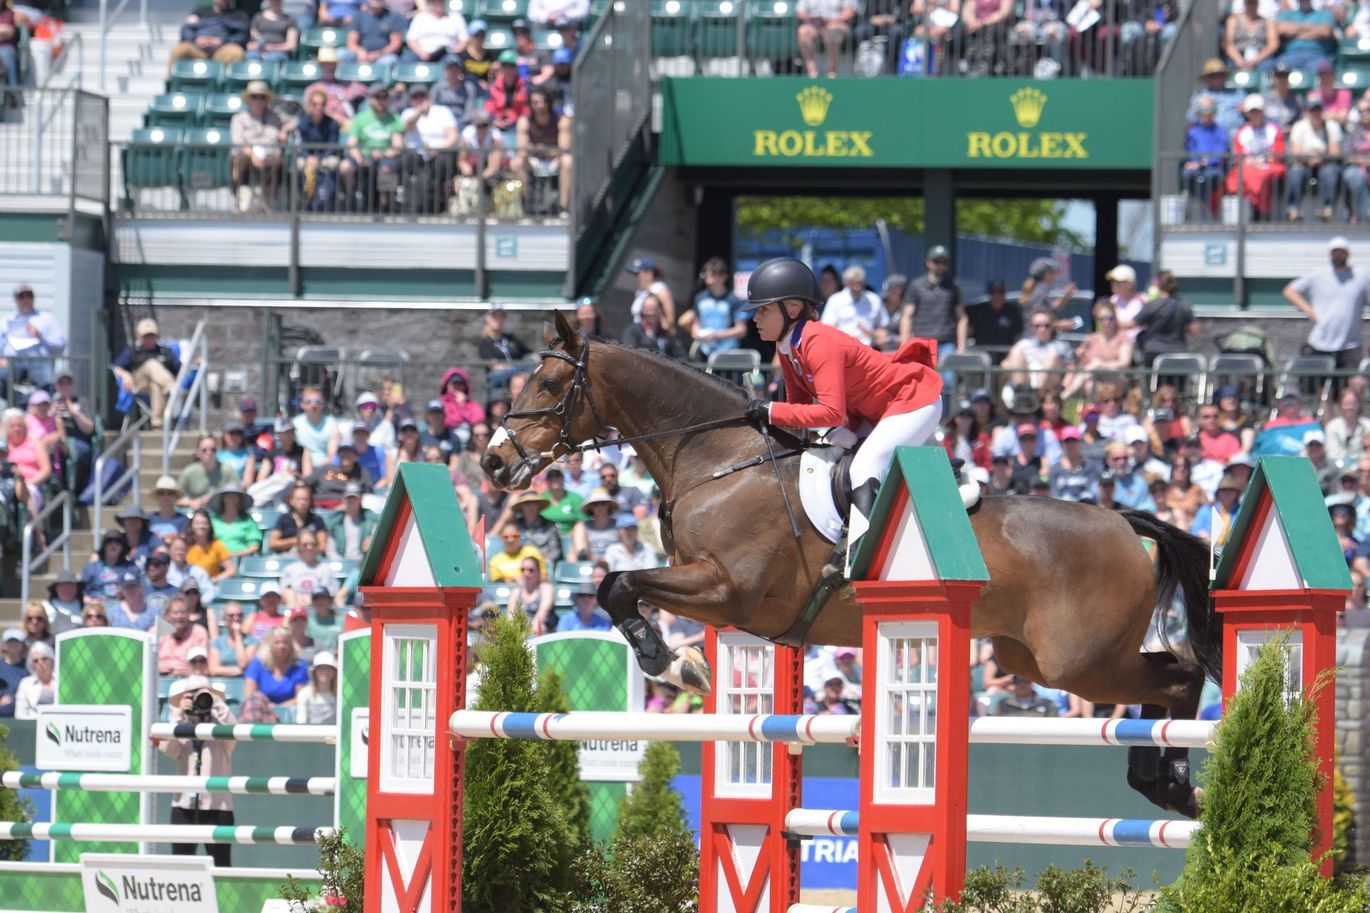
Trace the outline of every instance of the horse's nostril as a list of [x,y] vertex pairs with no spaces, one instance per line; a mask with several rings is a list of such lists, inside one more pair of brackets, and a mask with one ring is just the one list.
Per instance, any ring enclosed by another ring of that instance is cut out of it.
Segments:
[[487,472],[495,473],[501,470],[505,463],[497,454],[491,453],[486,455],[481,462]]

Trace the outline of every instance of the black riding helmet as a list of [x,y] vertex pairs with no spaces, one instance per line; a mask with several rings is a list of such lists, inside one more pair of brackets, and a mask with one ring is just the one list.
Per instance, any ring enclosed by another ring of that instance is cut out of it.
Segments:
[[740,309],[744,312],[752,312],[767,304],[788,299],[801,299],[818,307],[822,304],[817,283],[811,269],[800,260],[789,257],[779,257],[762,262],[751,274],[748,282],[747,299]]

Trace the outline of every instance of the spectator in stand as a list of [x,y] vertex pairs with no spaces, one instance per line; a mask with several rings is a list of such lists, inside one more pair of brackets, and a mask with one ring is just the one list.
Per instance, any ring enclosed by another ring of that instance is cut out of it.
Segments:
[[184,593],[192,586],[197,590],[203,602],[212,602],[216,592],[213,582],[203,568],[189,562],[187,557],[189,548],[187,540],[184,535],[176,535],[167,540],[167,551],[171,560],[166,576],[167,582]]
[[[400,115],[389,108],[389,89],[377,82],[368,89],[368,105],[356,115],[348,129],[348,157],[338,167],[345,202],[349,207],[356,202],[356,192],[360,189],[363,211],[377,203],[382,210],[388,210],[394,198],[393,184],[396,180],[403,144],[404,125]],[[309,445],[302,436],[301,442]]]
[[[310,662],[318,649],[315,643],[308,633],[309,615],[308,606],[295,606],[286,613],[287,625],[293,645],[298,656],[306,663]],[[321,594],[325,600],[331,600],[331,594],[324,588],[315,592]]]
[[54,373],[52,359],[62,355],[66,346],[66,335],[54,315],[36,310],[34,288],[26,282],[14,286],[13,295],[16,311],[6,316],[3,339],[0,339],[0,394],[11,380],[25,379],[34,386],[43,387],[51,383]]
[[314,467],[327,465],[336,454],[341,438],[340,427],[332,415],[325,414],[325,401],[322,390],[317,387],[304,387],[300,399],[301,412],[292,419],[296,441],[309,452],[310,459]]
[[410,23],[406,34],[404,59],[431,62],[441,61],[448,53],[458,53],[469,39],[466,20],[461,13],[451,11],[447,3],[435,2],[428,5],[414,16]]
[[468,25],[468,37],[465,44],[455,56],[461,64],[468,81],[474,84],[477,92],[483,99],[488,91],[495,60],[485,43],[489,25],[482,19],[474,19]]
[[160,343],[157,322],[149,317],[138,321],[136,326],[137,346],[126,347],[112,363],[111,369],[126,394],[149,394],[151,405],[150,427],[154,430],[161,429],[167,402],[182,366],[180,360],[170,348]]
[[[367,442],[373,447],[385,451],[394,447],[396,439],[394,424],[386,417],[377,396],[370,391],[363,391],[354,402],[356,417],[355,431],[358,425],[366,428],[368,432]],[[376,478],[381,477],[373,473]]]
[[231,467],[219,461],[217,439],[211,435],[204,435],[197,441],[196,460],[181,472],[178,482],[182,494],[178,502],[180,506],[197,510],[206,506],[214,493],[230,483],[241,483],[241,479]]
[[1212,542],[1215,547],[1220,547],[1226,543],[1236,516],[1239,501],[1244,488],[1235,478],[1225,475],[1218,484],[1213,503],[1200,507],[1190,528],[1192,534]]
[[1009,374],[1010,381],[1015,387],[1028,386],[1038,390],[1060,386],[1064,368],[1068,360],[1069,349],[1063,341],[1057,339],[1052,313],[1045,308],[1031,313],[1028,320],[1031,335],[1015,343],[1003,361],[1002,366]]
[[673,334],[662,328],[662,305],[655,295],[648,295],[644,301],[640,310],[637,322],[626,325],[620,340],[624,345],[636,348],[651,349],[672,358],[684,360],[688,355]]
[[320,536],[306,529],[299,532],[297,545],[298,559],[283,567],[279,583],[284,604],[290,607],[308,606],[315,590],[321,588],[331,592],[335,584],[335,576],[331,566],[321,557],[324,553]]
[[1280,42],[1274,19],[1261,14],[1258,0],[1243,0],[1240,9],[1227,17],[1222,45],[1224,54],[1235,68],[1243,72],[1269,73],[1275,68]]
[[838,75],[839,54],[850,38],[859,10],[859,4],[854,0],[798,0],[794,8],[798,21],[797,40],[807,76],[817,78],[820,74],[817,58],[817,46],[821,43],[827,59],[825,73],[829,78]]
[[678,319],[678,326],[690,335],[699,352],[705,359],[714,352],[735,350],[746,332],[746,321],[738,309],[742,303],[730,287],[731,274],[726,261],[719,257],[714,257],[706,261],[699,275],[703,286],[693,299],[691,305]]
[[1106,278],[1110,283],[1111,293],[1106,300],[1113,306],[1120,329],[1133,324],[1132,330],[1123,329],[1124,334],[1135,343],[1139,331],[1133,323],[1140,312],[1146,300],[1144,296],[1138,293],[1136,271],[1130,266],[1120,263],[1106,274]]
[[[429,401],[425,413],[426,426],[419,433],[419,446],[426,450],[431,447],[439,448],[445,463],[451,462],[452,458],[464,450],[463,443],[458,431],[447,427],[445,408],[442,400],[437,399]],[[460,427],[469,435],[472,427],[471,423],[464,422]]]
[[104,601],[111,627],[143,631],[149,631],[155,626],[159,616],[158,610],[146,602],[143,576],[134,568],[130,567],[123,572],[119,579],[119,594],[117,599]]
[[235,421],[225,425],[216,458],[219,462],[230,466],[241,480],[256,477],[256,457],[255,446],[250,446],[246,441],[246,430],[242,424]]
[[517,18],[510,25],[521,74],[533,85],[541,85],[551,74],[551,58],[546,50],[538,47],[532,33],[532,28],[526,18]]
[[1196,103],[1197,123],[1191,123],[1186,130],[1186,151],[1189,155],[1182,166],[1182,177],[1191,202],[1197,201],[1207,213],[1206,218],[1216,218],[1220,208],[1230,149],[1230,135],[1228,129],[1216,122],[1216,104],[1211,96],[1204,95]]
[[325,110],[326,114],[337,122],[341,129],[347,129],[355,112],[356,102],[367,94],[367,86],[359,82],[347,83],[340,82],[336,76],[339,54],[337,49],[332,47],[321,47],[316,54],[320,72],[320,79],[306,88],[304,93],[307,101],[312,92],[317,89],[324,91],[327,99]]
[[942,441],[943,447],[947,450],[949,458],[988,469],[990,465],[990,439],[988,433],[980,428],[974,409],[969,400],[961,400],[953,415],[945,421]]
[[278,420],[275,424],[274,448],[261,460],[256,483],[248,490],[256,504],[277,504],[295,483],[304,481],[313,471],[313,463],[308,451],[298,444],[293,424],[284,420]]
[[1326,435],[1323,429],[1315,428],[1305,432],[1303,439],[1303,451],[1313,468],[1321,490],[1324,496],[1337,493],[1342,475],[1342,468],[1335,462],[1328,459],[1326,449]]
[[1233,456],[1243,449],[1240,440],[1235,434],[1222,428],[1219,423],[1219,411],[1217,406],[1206,404],[1201,406],[1198,412],[1198,429],[1197,436],[1200,442],[1201,455],[1205,459],[1224,464]]
[[1172,464],[1166,502],[1172,514],[1171,523],[1182,529],[1189,529],[1199,508],[1209,501],[1208,493],[1192,477],[1192,461],[1181,454]]
[[52,625],[46,610],[41,602],[37,600],[30,600],[25,607],[23,617],[25,638],[25,645],[31,648],[35,643],[45,643],[50,646],[54,645],[55,639]]
[[1302,350],[1305,354],[1332,356],[1338,370],[1356,369],[1362,356],[1362,319],[1370,287],[1370,273],[1359,272],[1349,265],[1349,241],[1343,236],[1335,236],[1329,241],[1330,269],[1311,273],[1288,284],[1284,290],[1284,297],[1312,322],[1312,329]]
[[[384,0],[366,0],[366,4],[351,19],[347,33],[346,46],[338,50],[339,58],[344,62],[370,63],[379,66],[391,65],[398,61],[406,33],[413,27],[404,17],[388,9]],[[442,8],[446,4],[436,4]]]
[[536,78],[532,80],[535,85],[541,85],[551,93],[555,109],[569,117],[575,116],[572,76],[573,72],[574,54],[570,49],[562,47],[552,51],[550,58],[550,74],[544,67],[544,78],[540,80]]
[[1011,688],[1009,695],[996,703],[992,711],[992,716],[1054,718],[1059,715],[1058,706],[1040,695],[1032,681],[1020,675],[1012,675]]
[[[18,87],[20,78],[18,48],[19,28],[19,20],[10,0],[0,0],[0,74],[9,87]],[[0,107],[9,107],[11,95],[8,93],[0,93]],[[0,710],[0,715],[13,715],[7,714]]]
[[330,211],[335,204],[341,131],[347,120],[330,114],[328,93],[321,86],[313,85],[306,90],[303,115],[293,122],[294,138],[298,151],[295,161],[302,180],[301,192],[304,205],[308,211]]
[[3,657],[0,661],[0,718],[13,717],[15,708],[15,699],[17,686],[26,676],[25,662],[28,647],[24,644],[22,632],[11,627],[4,632]]
[[541,553],[536,547],[524,543],[518,525],[512,522],[506,522],[499,530],[499,537],[503,547],[502,551],[493,554],[487,559],[488,571],[488,579],[492,582],[502,582],[515,583],[520,579],[521,567],[525,559],[536,559],[540,569],[540,574],[545,575],[546,563]]
[[986,302],[967,308],[966,311],[970,326],[970,334],[977,348],[990,348],[992,357],[996,363],[1002,362],[1008,350],[1023,337],[1024,325],[1023,309],[1018,302],[1009,302],[1006,297],[1006,287],[1003,280],[993,279],[987,285],[988,298]]
[[538,26],[562,30],[569,29],[573,31],[577,29],[589,14],[590,8],[589,0],[530,0],[528,7],[528,18]]
[[52,396],[52,413],[63,426],[65,444],[74,476],[74,489],[81,492],[88,484],[92,467],[92,439],[95,432],[95,422],[84,410],[75,391],[75,380],[70,371],[65,369],[58,372],[55,382],[55,390]]
[[1118,442],[1125,442],[1127,433],[1135,426],[1139,424],[1134,416],[1122,408],[1126,392],[1123,386],[1114,382],[1106,382],[1096,385],[1096,400],[1099,413],[1098,420],[1098,429],[1103,438]]
[[587,470],[584,465],[584,455],[578,452],[574,452],[564,457],[564,470],[566,487],[572,492],[580,496],[583,502],[587,500],[598,485],[598,474]]
[[256,521],[248,513],[254,504],[251,498],[238,484],[229,484],[218,491],[208,503],[212,521],[214,537],[224,545],[233,560],[257,554],[261,551],[262,533]]
[[161,545],[161,540],[152,533],[146,516],[136,503],[131,503],[116,513],[116,520],[121,528],[129,545],[128,559],[141,569],[152,551]]
[[[1242,408],[1238,388],[1232,385],[1222,385],[1215,391],[1213,399],[1219,410],[1219,426],[1237,436],[1241,442],[1243,451],[1248,451],[1252,448],[1255,438],[1255,424]],[[1189,421],[1186,417],[1181,419],[1187,433]]]
[[459,161],[459,169],[463,177],[480,177],[484,183],[489,184],[496,180],[503,171],[507,155],[505,141],[492,127],[490,116],[481,106],[469,113],[467,126],[462,130],[462,146],[463,152]]
[[325,510],[333,510],[341,506],[347,486],[355,484],[368,494],[375,489],[372,480],[366,469],[357,462],[355,446],[351,440],[346,440],[340,446],[334,463],[318,468],[308,482],[314,492],[316,505]]
[[287,510],[279,517],[268,538],[268,547],[271,552],[277,554],[294,554],[297,547],[301,531],[326,534],[324,521],[313,511],[313,491],[307,483],[301,482],[295,484],[291,489],[287,499]]
[[314,5],[317,11],[317,25],[325,26],[345,27],[359,13],[364,0],[319,0]]
[[1013,0],[963,0],[961,8],[961,26],[964,37],[964,58],[968,75],[975,77],[992,75],[1003,64],[1009,35],[1015,20],[1015,6]]
[[59,630],[80,626],[81,612],[84,601],[84,586],[78,577],[69,569],[63,569],[58,574],[53,583],[48,586],[48,599],[44,601],[44,607],[50,619]]
[[[564,536],[571,534],[576,524],[582,517],[581,507],[584,499],[577,493],[566,488],[564,473],[560,467],[553,465],[544,472],[545,490],[544,495],[549,503],[542,511],[542,516],[555,524],[560,534]],[[565,555],[564,558],[569,559],[571,555]]]
[[529,112],[518,119],[516,127],[516,151],[512,166],[515,176],[522,182],[525,210],[531,211],[532,178],[558,175],[559,208],[562,214],[569,209],[572,181],[571,118],[556,112],[551,91],[543,87],[534,87],[528,92]]
[[[1275,68],[1273,80],[1262,95],[1265,105],[1267,119],[1286,131],[1302,116],[1304,106],[1303,95],[1295,92],[1291,85],[1291,70],[1287,65],[1279,64]],[[1229,132],[1234,132],[1240,125],[1235,128],[1229,127]],[[1238,90],[1238,102],[1243,98]]]
[[265,640],[273,629],[286,625],[286,618],[282,610],[282,596],[279,584],[275,581],[267,581],[260,585],[258,592],[258,608],[245,623],[243,631],[257,642]]
[[1370,95],[1363,95],[1356,103],[1355,117],[1351,120],[1343,145],[1344,154],[1342,180],[1345,185],[1350,209],[1350,223],[1361,223],[1370,213],[1370,191],[1367,187],[1366,167],[1370,162]]
[[1097,498],[1098,483],[1103,471],[1102,463],[1084,456],[1080,431],[1073,427],[1067,427],[1060,432],[1059,437],[1062,453],[1059,459],[1052,464],[1048,473],[1050,497],[1073,501],[1093,500]]
[[245,57],[250,60],[286,61],[292,58],[298,46],[300,31],[297,21],[286,13],[283,7],[283,0],[266,0],[265,6],[252,18],[249,27],[249,39],[245,51]]
[[602,486],[592,490],[581,506],[587,519],[572,529],[572,551],[577,561],[602,561],[609,546],[618,542],[615,516],[620,509],[617,500]]
[[280,715],[282,708],[293,707],[299,690],[308,683],[309,675],[306,665],[299,657],[288,629],[279,627],[272,630],[244,671],[244,688],[243,705],[245,709],[253,696],[260,693]]
[[882,351],[893,352],[897,346],[898,319],[902,309],[908,286],[908,279],[903,273],[889,273],[882,282],[879,294],[886,317],[886,327],[875,334],[876,346]]
[[258,639],[249,634],[242,621],[242,604],[230,601],[223,608],[223,630],[210,644],[210,674],[218,679],[236,679],[241,676],[243,667],[251,660],[253,647],[258,646]]
[[499,55],[498,66],[494,69],[485,103],[485,109],[491,117],[493,126],[500,134],[505,146],[512,147],[516,142],[516,126],[520,118],[525,117],[530,113],[529,84],[520,76],[517,64],[517,54],[510,48]]
[[1041,476],[1042,460],[1036,456],[1039,435],[1039,428],[1033,422],[1022,422],[1015,430],[1017,448],[1011,452],[1004,448],[1000,450],[1011,457],[1011,469],[1010,482],[1014,494],[1027,495],[1031,486]]
[[337,640],[343,631],[343,619],[335,610],[332,593],[329,588],[321,588],[311,593],[311,601],[306,628],[307,635],[318,651],[336,651]]
[[295,717],[297,723],[315,725],[333,725],[337,724],[337,669],[335,656],[327,650],[322,649],[311,658],[309,681],[297,694],[297,707]]
[[962,302],[959,286],[951,275],[949,253],[944,245],[935,245],[927,253],[925,274],[914,278],[909,284],[906,303],[901,313],[899,328],[899,345],[904,345],[913,335],[937,340],[939,359],[951,353],[964,351],[969,333],[969,320]]
[[529,490],[519,494],[508,502],[501,517],[496,523],[496,528],[501,528],[507,523],[512,523],[520,532],[522,541],[538,550],[547,564],[554,565],[563,559],[559,527],[541,514],[551,503],[545,495]]
[[393,486],[395,477],[400,465],[407,462],[423,462],[423,449],[419,439],[419,428],[416,422],[409,417],[400,421],[399,426],[399,442],[393,458],[390,462],[390,477],[379,486],[383,489],[387,489]]
[[388,453],[380,447],[372,446],[369,439],[371,434],[363,423],[357,422],[351,427],[351,439],[357,463],[367,472],[374,484],[379,480],[384,480],[390,474],[390,458]]
[[634,514],[625,512],[617,515],[616,522],[618,541],[605,549],[604,560],[609,564],[611,572],[641,570],[646,570],[658,567],[660,563],[656,552],[640,540],[638,521]]
[[39,706],[56,703],[55,654],[52,647],[45,643],[38,643],[29,648],[25,665],[29,675],[20,680],[15,687],[13,716],[17,719],[37,719]]
[[1280,11],[1276,17],[1276,30],[1282,42],[1282,48],[1278,60],[1292,69],[1311,69],[1326,61],[1330,63],[1336,52],[1336,20],[1331,12],[1323,8],[1314,8],[1313,0],[1297,0],[1296,5]]
[[1150,495],[1148,481],[1135,465],[1128,443],[1113,441],[1105,447],[1105,463],[1112,476],[1114,486],[1111,498],[1121,507],[1150,511],[1155,511],[1155,504]]
[[[171,557],[168,549],[162,546],[147,557],[144,590],[144,600],[160,614],[164,614],[167,603],[181,592],[180,587],[172,584],[168,578],[171,565]],[[199,592],[195,592],[195,605],[199,605]]]
[[[532,351],[520,339],[506,331],[507,321],[507,312],[502,304],[495,302],[486,312],[477,349],[479,357],[490,364],[490,368],[498,377],[492,377],[491,382],[497,384],[505,384],[513,371],[512,364],[526,358]],[[452,378],[460,377],[465,388],[461,402],[466,402],[470,396],[468,375],[464,369],[453,368],[445,373],[442,385],[444,404],[448,402],[448,393],[457,391],[452,386]],[[478,404],[474,404],[475,410],[463,407],[460,411],[464,420],[473,423],[484,419],[483,411],[477,416]],[[448,407],[449,419],[455,418],[452,409]],[[449,421],[449,427],[456,427],[459,422]]]
[[169,56],[168,73],[172,72],[180,59],[211,59],[228,65],[243,59],[249,39],[249,20],[245,14],[233,8],[232,0],[213,0],[209,5],[197,8],[187,17],[180,31],[180,42],[172,48]]
[[1159,296],[1146,302],[1138,313],[1129,321],[1119,321],[1122,330],[1139,329],[1137,344],[1141,351],[1144,363],[1150,368],[1161,354],[1189,352],[1188,335],[1199,333],[1193,311],[1189,304],[1179,297],[1179,282],[1171,271],[1165,270],[1156,273],[1155,283]]
[[1359,460],[1367,451],[1366,441],[1370,431],[1370,419],[1362,414],[1362,394],[1348,386],[1341,391],[1337,399],[1338,413],[1326,422],[1326,444],[1328,457],[1334,461]]
[[822,323],[838,328],[868,346],[874,344],[876,331],[887,328],[890,319],[883,303],[878,296],[866,287],[866,272],[860,265],[850,265],[842,272],[843,288],[828,299],[822,311]]
[[354,482],[344,486],[342,509],[334,513],[328,521],[328,539],[337,558],[352,560],[362,560],[369,549],[378,523],[378,515],[362,506],[362,486]]
[[1335,123],[1341,130],[1343,134],[1355,108],[1355,97],[1351,89],[1339,86],[1337,82],[1336,66],[1329,60],[1320,63],[1316,69],[1318,85],[1307,97],[1307,103],[1310,108],[1315,99],[1322,103],[1324,119],[1328,122]]
[[1199,122],[1198,103],[1203,99],[1208,98],[1215,104],[1217,112],[1216,122],[1231,133],[1242,126],[1243,121],[1240,109],[1245,93],[1236,87],[1230,88],[1226,85],[1230,73],[1225,64],[1219,58],[1211,58],[1204,63],[1199,77],[1203,85],[1192,94],[1190,101],[1187,118],[1190,123]]
[[120,580],[125,572],[137,569],[129,558],[129,543],[122,531],[107,531],[102,535],[95,557],[82,568],[81,579],[86,595],[100,599],[107,602],[118,598]]
[[519,562],[520,576],[511,590],[505,607],[507,617],[514,618],[524,613],[528,618],[532,634],[536,636],[557,630],[557,616],[554,610],[553,586],[545,580],[540,563],[530,555]]
[[65,487],[69,487],[66,470],[66,462],[67,451],[65,437],[65,425],[58,422],[52,411],[52,398],[44,389],[38,389],[29,394],[25,419],[29,437],[35,439],[47,452],[57,480]]
[[588,580],[577,585],[572,592],[574,611],[560,620],[558,632],[609,630],[612,626],[609,617],[599,608],[596,587]]
[[1242,110],[1248,122],[1234,133],[1233,153],[1240,157],[1240,167],[1234,165],[1227,175],[1226,192],[1233,195],[1241,194],[1253,207],[1257,220],[1269,220],[1273,215],[1275,189],[1285,175],[1285,135],[1281,128],[1265,118],[1263,97],[1252,93],[1242,103]]
[[1126,439],[1135,471],[1149,478],[1169,479],[1170,465],[1160,458],[1153,449],[1151,435],[1140,425],[1129,432]]
[[215,537],[212,517],[207,509],[198,509],[192,515],[186,536],[187,546],[187,560],[205,571],[214,583],[236,576],[236,565],[224,543]]
[[598,471],[601,485],[605,491],[615,499],[620,512],[635,513],[638,507],[646,505],[646,499],[640,490],[632,486],[624,486],[620,484],[618,465],[607,461],[601,464]]
[[1303,219],[1303,198],[1310,180],[1316,178],[1320,196],[1319,220],[1326,222],[1332,219],[1341,172],[1342,138],[1341,126],[1335,121],[1324,118],[1323,98],[1318,92],[1309,93],[1306,114],[1292,128],[1289,135],[1290,162],[1288,172],[1286,199],[1288,221],[1297,222]]
[[163,616],[172,629],[158,640],[158,674],[165,676],[182,677],[189,674],[188,653],[195,648],[207,650],[209,646],[209,638],[205,629],[192,623],[186,610],[184,601],[180,596],[169,599]]
[[[484,409],[471,396],[469,377],[465,369],[454,366],[443,373],[440,385],[439,399],[443,407],[445,427],[454,430],[464,425],[471,426],[486,419]],[[501,339],[507,342],[510,352],[517,351],[521,344],[511,336],[506,336]],[[503,317],[495,321],[499,327],[503,327]],[[481,340],[480,348],[484,348],[488,335]],[[487,326],[491,321],[491,316],[487,313]],[[502,315],[502,307],[497,309]]]
[[637,287],[629,310],[634,321],[639,320],[643,304],[648,295],[655,295],[662,309],[663,328],[668,331],[676,325],[677,319],[674,297],[669,287],[664,281],[663,272],[652,259],[645,257],[637,257],[627,265],[626,271],[635,275]]
[[447,108],[461,129],[465,129],[471,115],[481,104],[477,83],[467,77],[462,58],[456,55],[448,55],[444,60],[444,78],[432,86],[432,97],[433,103]]

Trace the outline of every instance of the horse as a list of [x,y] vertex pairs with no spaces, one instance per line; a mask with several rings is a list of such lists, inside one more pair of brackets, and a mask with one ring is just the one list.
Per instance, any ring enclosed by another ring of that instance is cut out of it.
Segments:
[[[599,588],[599,601],[628,640],[644,673],[669,677],[695,693],[708,693],[708,670],[699,651],[671,653],[639,611],[644,604],[718,627],[731,626],[773,641],[789,629],[822,577],[834,547],[806,522],[797,537],[783,518],[782,483],[791,502],[797,500],[798,460],[769,457],[770,442],[742,419],[746,399],[741,387],[654,352],[582,335],[559,312],[545,332],[547,348],[482,457],[481,466],[496,487],[523,489],[556,458],[598,446],[612,428],[633,446],[660,489],[662,542],[670,557],[669,567],[608,574]],[[1096,702],[1143,705],[1146,718],[1195,719],[1205,676],[1221,681],[1221,630],[1208,589],[1208,543],[1142,512],[1113,511],[1087,504],[1035,498],[987,497],[972,511],[970,521],[990,579],[972,608],[971,636],[991,639],[1001,669]],[[1134,748],[1129,751],[1128,783],[1157,805],[1196,818],[1199,798],[1189,781],[1187,753],[1181,749]],[[808,632],[806,643],[860,646],[862,612],[852,586],[837,589]],[[1188,625],[1186,648],[1178,653],[1141,651],[1157,605],[1166,605],[1181,591]],[[1153,557],[1141,537],[1154,541]]]

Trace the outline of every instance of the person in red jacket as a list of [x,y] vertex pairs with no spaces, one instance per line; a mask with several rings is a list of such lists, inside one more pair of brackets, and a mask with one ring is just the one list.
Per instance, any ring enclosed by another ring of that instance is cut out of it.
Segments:
[[520,75],[517,63],[517,54],[511,48],[501,53],[498,60],[497,72],[491,80],[488,96],[485,102],[485,109],[492,119],[495,129],[499,131],[506,147],[512,149],[515,145],[515,128],[519,119],[531,113],[528,82]]
[[934,435],[942,416],[942,380],[935,369],[936,343],[914,337],[895,353],[883,353],[818,320],[819,291],[810,268],[797,259],[785,257],[764,261],[750,276],[743,312],[749,312],[763,340],[776,342],[786,388],[786,402],[751,401],[745,410],[748,421],[801,429],[825,429],[843,425],[858,433],[870,432],[855,454],[850,467],[853,509],[848,539],[854,542],[864,531],[878,490],[898,446],[924,444]]

